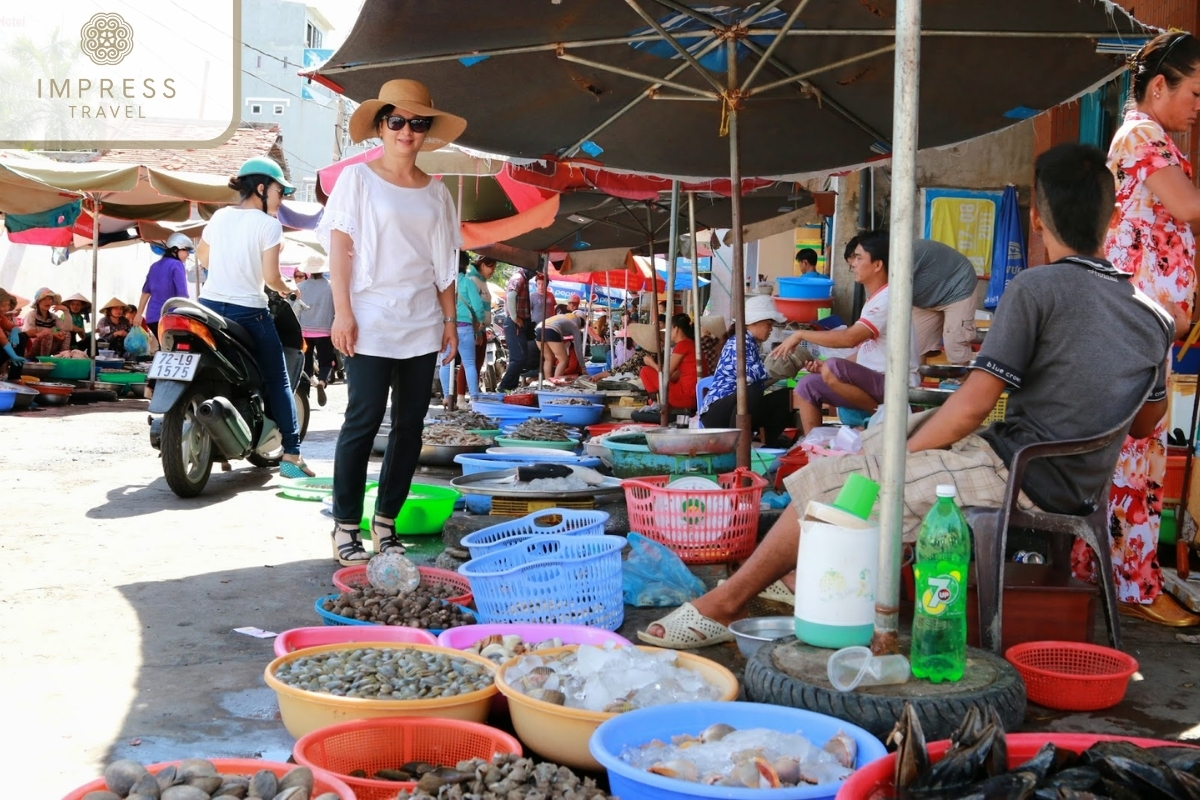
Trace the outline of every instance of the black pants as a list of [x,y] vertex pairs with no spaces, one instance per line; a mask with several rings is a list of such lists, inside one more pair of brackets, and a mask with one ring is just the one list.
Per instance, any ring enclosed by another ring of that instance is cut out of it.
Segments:
[[536,366],[537,351],[535,345],[526,338],[527,329],[532,326],[528,323],[520,325],[509,317],[503,321],[504,340],[508,358],[508,362],[505,373],[500,382],[499,389],[508,391],[517,388],[522,372],[531,364]]
[[[751,383],[747,388],[748,409],[751,417],[751,429],[756,432],[760,427],[765,430],[765,446],[772,447],[776,446],[784,429],[795,425],[795,413],[790,410],[789,391],[776,391],[765,395],[762,387]],[[736,392],[713,402],[705,413],[701,414],[701,420],[705,428],[736,428]]]
[[307,348],[305,352],[305,373],[310,377],[322,382],[328,382],[330,372],[336,365],[336,355],[330,336],[319,336],[315,337],[305,337]]
[[362,519],[366,475],[373,444],[386,410],[390,389],[391,395],[391,429],[381,467],[375,512],[390,519],[396,517],[408,495],[420,452],[424,417],[429,405],[433,376],[438,354],[430,353],[418,357],[399,359],[362,355],[345,358],[348,389],[348,401],[344,420],[336,446],[333,480],[333,516],[337,522],[357,525]]

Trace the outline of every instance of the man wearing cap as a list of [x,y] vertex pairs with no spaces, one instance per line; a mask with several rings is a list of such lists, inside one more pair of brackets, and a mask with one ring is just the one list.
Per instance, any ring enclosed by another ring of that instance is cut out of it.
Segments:
[[526,366],[535,363],[531,355],[532,343],[531,339],[532,325],[529,284],[531,270],[515,269],[506,284],[506,317],[503,324],[505,343],[508,354],[508,364],[498,388],[503,391],[509,391],[517,388],[520,377]]
[[[813,360],[804,366],[811,373],[799,381],[795,391],[798,403],[802,430],[806,434],[823,423],[822,404],[852,408],[872,414],[883,400],[887,352],[888,284],[887,264],[888,254],[888,233],[874,232],[861,236],[850,261],[855,280],[863,285],[868,298],[858,321],[850,327],[832,331],[797,331],[771,352],[777,358],[788,356],[803,340],[822,347],[855,348],[855,354],[849,358],[831,358],[823,362]],[[911,341],[909,379],[911,386],[916,384],[916,370],[919,362],[914,337]]]

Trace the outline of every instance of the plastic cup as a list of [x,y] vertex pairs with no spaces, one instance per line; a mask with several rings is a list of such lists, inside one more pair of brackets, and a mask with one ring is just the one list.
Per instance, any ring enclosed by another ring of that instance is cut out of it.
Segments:
[[817,311],[817,319],[819,320],[827,318],[831,316],[832,310],[831,308],[818,308]]
[[828,679],[835,689],[842,692],[849,692],[860,686],[871,686],[907,683],[911,675],[909,661],[902,655],[874,656],[868,647],[856,646],[841,649],[831,655],[827,664]]
[[865,520],[869,518],[873,506],[880,490],[879,484],[860,474],[851,474],[846,481],[833,503],[834,506]]

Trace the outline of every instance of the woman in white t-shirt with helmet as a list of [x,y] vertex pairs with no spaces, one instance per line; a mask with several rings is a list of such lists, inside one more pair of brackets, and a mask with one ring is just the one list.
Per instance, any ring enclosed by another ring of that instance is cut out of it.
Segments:
[[435,108],[425,85],[411,80],[392,80],[382,85],[378,98],[361,103],[349,121],[353,141],[379,137],[384,144],[381,158],[347,166],[338,177],[316,233],[329,254],[329,268],[335,312],[331,335],[334,346],[346,356],[348,404],[335,452],[333,502],[335,556],[342,565],[362,564],[369,558],[359,539],[368,461],[391,394],[391,430],[383,457],[371,530],[376,553],[405,552],[393,523],[408,495],[420,451],[424,416],[428,409],[436,362],[450,363],[457,348],[456,301],[457,256],[462,234],[449,190],[416,166],[418,152],[442,147],[457,138],[467,126],[464,119]]
[[280,429],[284,450],[279,472],[283,477],[296,478],[314,475],[301,457],[298,421],[281,342],[268,306],[264,285],[285,296],[296,290],[281,277],[279,268],[282,228],[276,216],[282,198],[295,192],[278,164],[270,158],[256,157],[245,161],[229,185],[241,195],[241,203],[217,210],[206,226],[197,253],[198,262],[207,267],[208,275],[200,293],[199,302],[215,312],[240,324],[253,338],[257,346],[254,355],[263,379],[268,413]]

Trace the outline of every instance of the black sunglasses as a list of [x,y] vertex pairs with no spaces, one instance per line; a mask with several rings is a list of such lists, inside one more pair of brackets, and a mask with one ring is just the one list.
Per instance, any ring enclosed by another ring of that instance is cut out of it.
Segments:
[[401,131],[407,124],[415,134],[425,133],[429,131],[433,122],[433,117],[416,117],[409,119],[395,115],[385,117],[385,122],[388,128],[393,131]]

